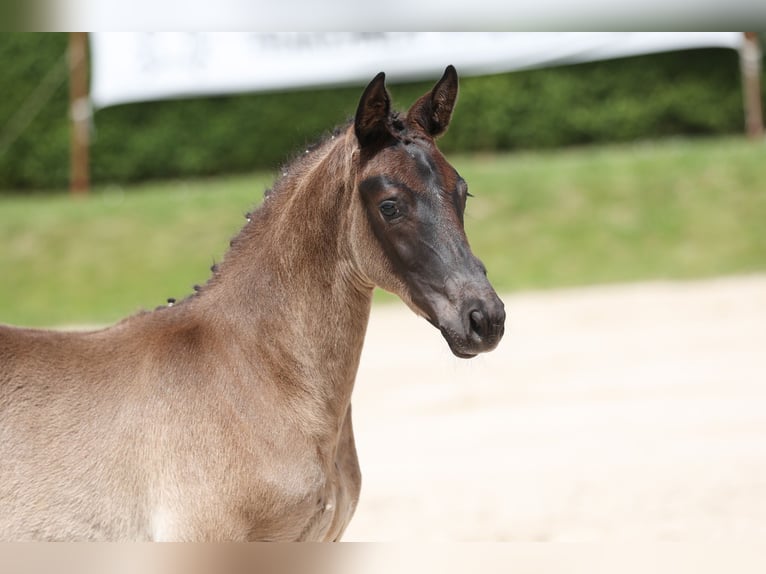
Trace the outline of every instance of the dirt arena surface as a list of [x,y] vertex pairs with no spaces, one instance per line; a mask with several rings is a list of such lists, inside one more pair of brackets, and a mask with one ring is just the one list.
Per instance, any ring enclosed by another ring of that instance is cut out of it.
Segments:
[[766,274],[688,282],[662,282],[522,294],[503,297],[508,315],[505,338],[495,352],[466,362],[453,357],[437,330],[402,306],[376,307],[373,312],[353,399],[355,429],[363,480],[361,500],[343,540],[458,541],[633,541],[766,540]]

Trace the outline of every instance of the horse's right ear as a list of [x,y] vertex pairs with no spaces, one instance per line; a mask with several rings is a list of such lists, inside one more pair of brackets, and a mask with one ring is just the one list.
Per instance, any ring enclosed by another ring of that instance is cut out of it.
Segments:
[[356,113],[354,125],[355,133],[361,147],[369,146],[380,142],[391,136],[388,125],[391,103],[389,95],[385,87],[385,74],[381,71],[370,83],[362,94]]

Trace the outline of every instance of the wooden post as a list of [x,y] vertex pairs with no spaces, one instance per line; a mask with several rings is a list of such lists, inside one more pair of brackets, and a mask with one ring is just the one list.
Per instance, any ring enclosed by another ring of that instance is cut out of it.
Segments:
[[88,46],[87,33],[81,32],[74,32],[69,34],[69,83],[71,135],[70,140],[70,194],[77,196],[84,196],[88,194],[89,188],[89,146],[90,106],[88,90]]
[[752,139],[762,139],[764,134],[761,92],[761,53],[757,32],[744,32],[743,42],[740,52],[740,59],[743,87],[743,94],[745,114],[745,128],[747,136]]

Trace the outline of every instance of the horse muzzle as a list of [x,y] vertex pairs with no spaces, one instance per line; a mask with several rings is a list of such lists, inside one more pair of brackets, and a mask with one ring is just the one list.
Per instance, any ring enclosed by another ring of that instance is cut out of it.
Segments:
[[460,358],[472,358],[481,353],[490,351],[496,348],[504,333],[505,313],[504,304],[494,292],[490,296],[480,299],[470,299],[463,302],[455,314],[451,313],[447,316],[435,321],[431,321],[441,332],[454,355]]

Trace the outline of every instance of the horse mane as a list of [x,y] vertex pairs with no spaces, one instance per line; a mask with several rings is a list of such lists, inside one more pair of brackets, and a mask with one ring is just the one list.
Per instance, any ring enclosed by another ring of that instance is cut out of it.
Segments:
[[[300,151],[293,152],[290,158],[280,166],[273,184],[264,190],[262,203],[245,213],[246,223],[230,240],[228,249],[220,262],[214,262],[210,268],[211,274],[204,284],[194,284],[192,293],[181,299],[167,298],[167,304],[156,307],[154,311],[161,311],[184,303],[197,296],[218,279],[220,269],[237,245],[256,228],[266,225],[272,214],[280,209],[280,205],[307,179],[305,175],[309,172],[323,169],[330,173],[314,173],[315,176],[329,176],[351,169],[352,142],[346,142],[345,153],[336,154],[331,158],[330,150],[332,145],[348,133],[354,119],[350,119],[321,134],[316,140],[307,145]],[[406,140],[407,125],[399,112],[393,110],[389,117],[389,125],[391,132],[399,139]],[[140,315],[152,312],[147,310],[135,314]],[[346,173],[347,178],[352,174]]]
[[[324,133],[317,139],[305,146],[303,150],[294,152],[287,161],[280,166],[278,176],[273,185],[264,191],[264,199],[267,199],[278,193],[291,188],[291,185],[284,185],[291,175],[303,172],[306,166],[314,163],[321,150],[348,131],[353,122],[353,117],[345,122]],[[389,125],[391,132],[398,137],[402,136],[406,130],[406,124],[403,120],[400,113],[392,110],[389,117]],[[248,219],[259,209],[264,205],[262,205],[245,215]]]

